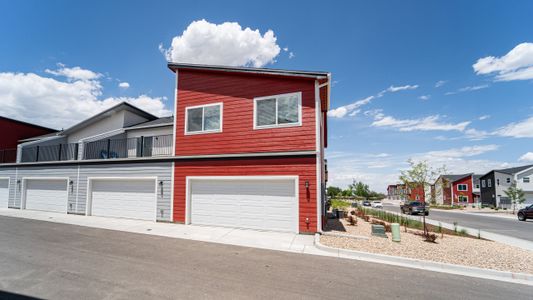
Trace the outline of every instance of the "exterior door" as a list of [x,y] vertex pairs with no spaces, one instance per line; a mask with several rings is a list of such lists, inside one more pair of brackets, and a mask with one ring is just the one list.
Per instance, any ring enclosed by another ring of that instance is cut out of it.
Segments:
[[9,191],[9,179],[0,179],[0,208],[6,208],[8,207]]
[[67,179],[25,179],[25,208],[29,210],[35,210],[66,213],[68,196],[67,189]]
[[279,231],[298,232],[298,198],[295,190],[296,184],[295,179],[273,179],[191,179],[190,184],[190,191],[191,223],[196,224],[235,227]]
[[91,208],[90,215],[97,216],[125,218],[145,220],[156,220],[156,194],[155,179],[145,179],[125,178],[123,179],[91,179]]

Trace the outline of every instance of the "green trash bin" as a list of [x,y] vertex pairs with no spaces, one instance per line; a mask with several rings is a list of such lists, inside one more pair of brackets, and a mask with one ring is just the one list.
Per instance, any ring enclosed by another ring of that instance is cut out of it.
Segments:
[[392,223],[391,225],[392,241],[396,242],[400,242],[401,241],[400,232],[400,227],[399,223]]

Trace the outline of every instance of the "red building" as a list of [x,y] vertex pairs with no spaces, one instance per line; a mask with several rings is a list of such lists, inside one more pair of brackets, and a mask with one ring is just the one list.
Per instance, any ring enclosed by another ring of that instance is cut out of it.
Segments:
[[473,187],[473,174],[469,173],[470,174],[448,175],[440,175],[433,186],[433,193],[437,204],[444,205],[465,205],[469,203],[474,203],[476,196]]
[[174,221],[189,224],[202,224],[314,233],[321,230],[323,224],[326,168],[324,158],[327,136],[327,120],[326,115],[329,105],[329,90],[330,74],[323,72],[309,72],[247,68],[239,68],[170,63],[169,67],[176,75],[177,86],[175,108],[175,147],[173,209]]
[[0,163],[8,163],[15,162],[16,158],[17,147],[18,141],[29,138],[56,132],[56,130],[32,124],[8,118],[0,116]]
[[420,185],[416,187],[408,187],[407,189],[405,184],[396,184],[392,185],[388,185],[387,190],[389,199],[405,200],[416,201],[425,201],[425,191],[424,186]]

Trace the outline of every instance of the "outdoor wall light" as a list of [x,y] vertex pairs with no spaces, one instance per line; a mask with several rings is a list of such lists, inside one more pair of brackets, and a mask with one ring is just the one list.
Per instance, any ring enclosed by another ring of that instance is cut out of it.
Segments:
[[160,190],[161,196],[162,198],[163,196],[163,183],[164,185],[163,181],[159,181]]
[[17,189],[19,193],[21,190],[21,180],[17,180],[16,184],[17,182]]
[[71,180],[70,179],[69,184],[71,193],[73,193],[74,186],[74,182]]
[[305,188],[308,189],[309,189],[309,182],[307,179],[305,182]]

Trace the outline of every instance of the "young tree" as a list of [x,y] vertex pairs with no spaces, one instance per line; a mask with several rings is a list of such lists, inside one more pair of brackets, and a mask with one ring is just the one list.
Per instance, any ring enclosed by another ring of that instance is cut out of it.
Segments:
[[341,194],[343,190],[338,187],[333,186],[329,186],[327,189],[327,196],[333,198]]
[[[445,166],[440,167],[442,168],[435,169],[428,165],[427,161],[422,161],[416,162],[410,158],[408,161],[410,167],[406,170],[401,171],[399,179],[405,186],[408,190],[412,190],[420,188],[423,188],[424,192],[429,189],[431,185],[439,175],[445,173]],[[429,238],[425,215],[423,213],[423,219],[424,235],[427,239]]]
[[353,192],[354,195],[366,198],[368,198],[371,192],[368,185],[360,181],[355,181],[354,179],[353,184],[352,183],[349,187]]
[[518,204],[522,204],[525,200],[525,195],[522,189],[518,188],[517,187],[516,182],[513,182],[510,187],[506,190],[504,191],[505,195],[511,199],[513,206],[513,215],[515,212],[517,203]]

